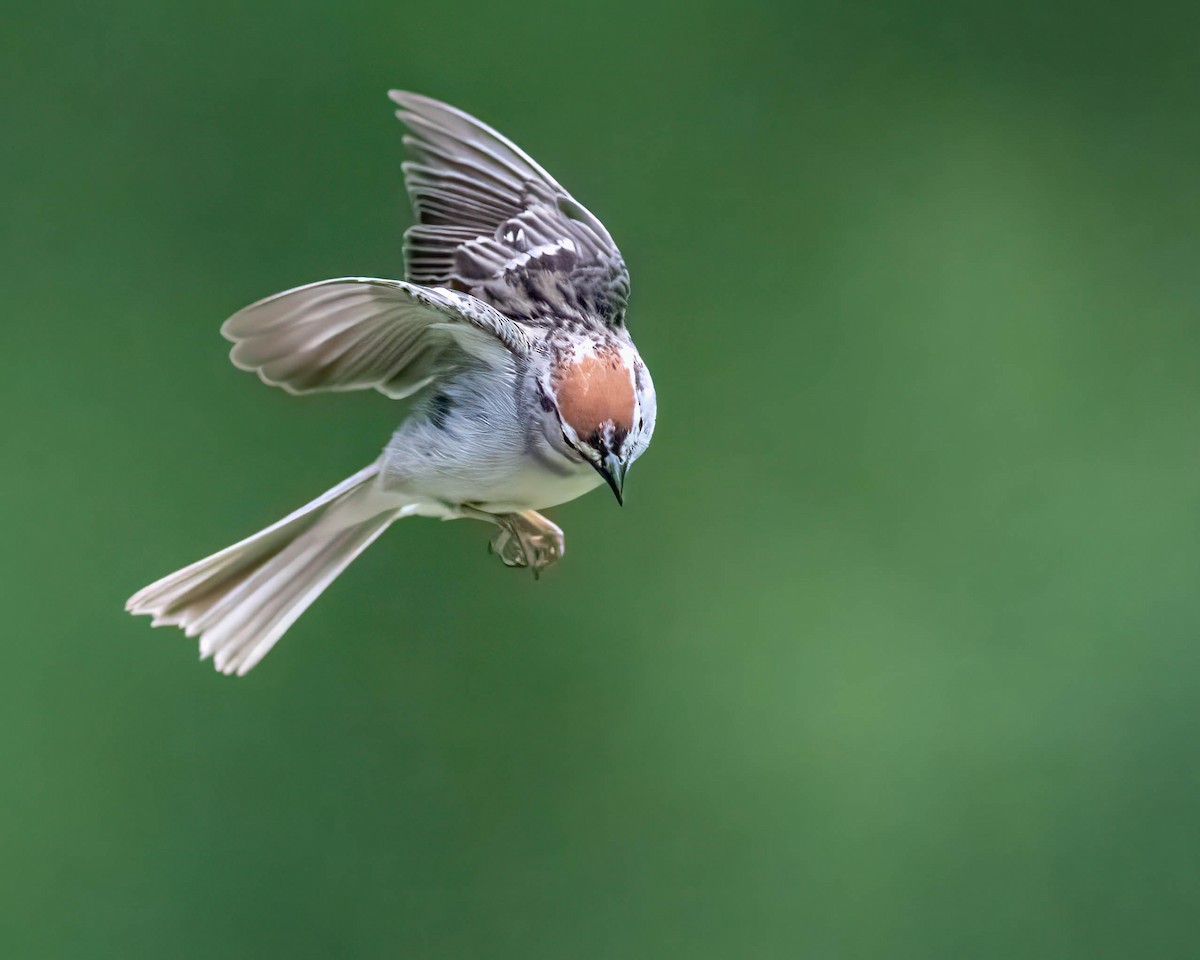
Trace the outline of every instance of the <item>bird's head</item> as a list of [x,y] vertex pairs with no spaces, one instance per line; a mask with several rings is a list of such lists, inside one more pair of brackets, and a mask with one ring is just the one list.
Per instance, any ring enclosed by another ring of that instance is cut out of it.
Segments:
[[562,438],[568,448],[594,468],[611,488],[619,503],[623,503],[623,488],[627,469],[649,444],[655,417],[655,397],[648,373],[631,345],[613,344],[598,348],[571,352],[553,361],[544,391],[556,415]]

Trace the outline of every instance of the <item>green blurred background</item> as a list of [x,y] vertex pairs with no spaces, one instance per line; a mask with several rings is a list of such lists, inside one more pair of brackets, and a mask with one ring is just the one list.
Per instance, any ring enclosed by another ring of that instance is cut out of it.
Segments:
[[[1200,219],[1200,8],[1089,4],[904,2],[509,4],[118,2],[8,5],[0,38],[4,435],[0,735],[0,954],[6,957],[819,958],[1188,957],[1200,935],[1200,451],[1197,447]],[[397,85],[458,103],[516,139],[609,224],[634,273],[630,325],[659,385],[659,436],[631,475],[624,511],[602,491],[554,512],[571,545],[566,560],[537,583],[487,557],[483,524],[405,521],[363,556],[246,680],[227,680],[197,662],[194,642],[121,612],[132,590],[275,519],[374,458],[401,411],[376,394],[292,398],[231,367],[217,325],[244,303],[292,285],[336,275],[401,275],[401,132],[384,95]]]

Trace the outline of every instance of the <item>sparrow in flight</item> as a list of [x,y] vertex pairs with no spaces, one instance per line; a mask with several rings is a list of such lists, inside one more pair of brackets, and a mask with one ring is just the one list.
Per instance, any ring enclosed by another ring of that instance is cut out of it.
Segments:
[[490,545],[506,565],[542,570],[564,555],[563,532],[538,512],[606,484],[621,502],[627,469],[650,444],[657,408],[652,380],[624,324],[630,281],[623,258],[604,226],[529,156],[496,131],[454,107],[409,92],[392,92],[408,155],[403,168],[416,222],[405,234],[406,279],[341,278],[316,282],[268,297],[237,312],[222,326],[235,365],[293,394],[374,389],[391,398],[413,398],[409,412],[376,461],[264,530],[139,590],[126,609],[199,637],[201,658],[213,657],[217,670],[244,675],[266,655],[285,631],[350,562],[396,520],[411,516],[482,519],[497,526]]

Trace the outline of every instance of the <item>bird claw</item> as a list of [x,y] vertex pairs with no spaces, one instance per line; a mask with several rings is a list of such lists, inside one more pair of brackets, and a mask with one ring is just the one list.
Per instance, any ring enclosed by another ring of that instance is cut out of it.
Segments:
[[489,542],[489,552],[498,555],[503,563],[510,567],[529,567],[537,580],[541,571],[557,562],[565,553],[565,542],[561,529],[531,510],[528,514],[515,514],[504,517],[496,533]]

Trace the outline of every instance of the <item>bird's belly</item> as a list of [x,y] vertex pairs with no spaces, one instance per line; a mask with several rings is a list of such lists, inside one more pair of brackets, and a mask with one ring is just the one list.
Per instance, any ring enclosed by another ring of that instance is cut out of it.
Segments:
[[513,475],[502,478],[494,478],[496,482],[488,490],[484,500],[472,504],[488,512],[501,513],[529,509],[543,509],[573,500],[601,485],[603,480],[593,468],[583,465],[583,470],[575,470],[565,475],[548,470],[535,462],[527,464]]
[[447,505],[467,505],[480,510],[498,513],[549,507],[575,499],[602,484],[601,476],[586,463],[572,463],[549,451],[531,452],[525,444],[503,434],[468,438],[459,433],[455,443],[442,442],[444,433],[411,428],[399,430],[383,454],[384,485],[424,499]]

